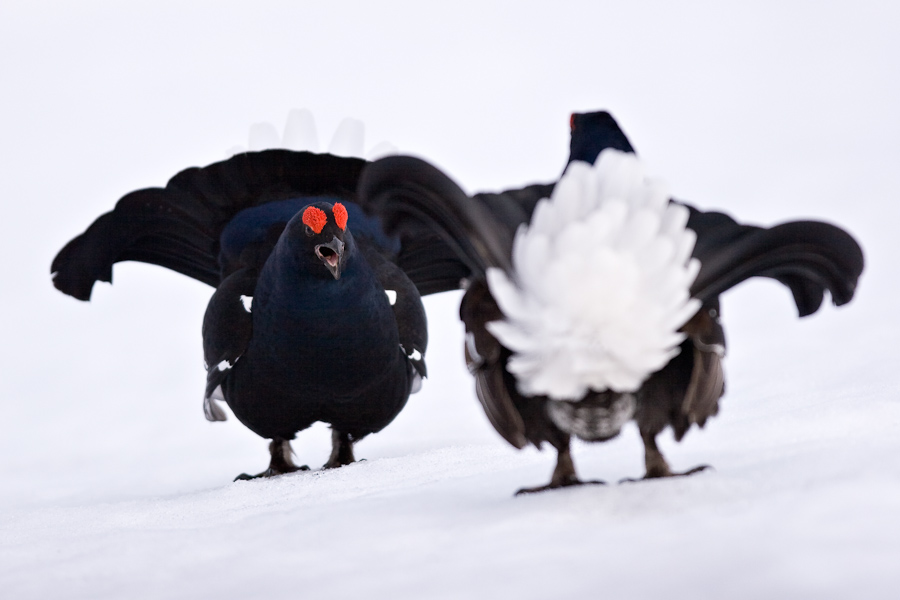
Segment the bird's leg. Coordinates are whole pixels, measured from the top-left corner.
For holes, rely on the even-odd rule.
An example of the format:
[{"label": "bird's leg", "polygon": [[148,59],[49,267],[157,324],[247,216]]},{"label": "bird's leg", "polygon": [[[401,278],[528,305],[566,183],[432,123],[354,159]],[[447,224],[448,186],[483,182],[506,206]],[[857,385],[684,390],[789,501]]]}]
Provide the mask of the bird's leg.
[{"label": "bird's leg", "polygon": [[642,433],[642,438],[645,449],[645,474],[644,478],[657,478],[668,477],[672,475],[669,465],[658,447],[654,435],[646,433]]},{"label": "bird's leg", "polygon": [[323,469],[328,469],[341,467],[355,462],[353,450],[353,443],[350,438],[349,434],[343,433],[333,428],[332,433],[332,452],[327,462],[323,465]]},{"label": "bird's leg", "polygon": [[[648,432],[641,432],[641,436],[645,447],[645,467],[646,471],[645,476],[641,479],[650,479],[683,476],[690,475],[711,468],[709,465],[700,465],[683,472],[672,472],[666,460],[657,445],[655,440],[656,434]],[[641,480],[627,478],[622,480],[622,482],[632,482]]]},{"label": "bird's leg", "polygon": [[585,485],[605,485],[605,482],[600,480],[582,481],[578,479],[573,462],[569,445],[569,438],[566,437],[565,442],[558,445],[554,444],[558,452],[557,463],[549,484],[533,488],[523,488],[517,491],[515,495],[534,493],[558,488]]},{"label": "bird's leg", "polygon": [[275,436],[270,443],[269,448],[271,457],[268,469],[259,474],[253,475],[243,473],[236,477],[234,481],[269,477],[299,471],[306,471],[310,469],[307,465],[298,466],[293,463],[292,456],[292,450],[289,441]]}]

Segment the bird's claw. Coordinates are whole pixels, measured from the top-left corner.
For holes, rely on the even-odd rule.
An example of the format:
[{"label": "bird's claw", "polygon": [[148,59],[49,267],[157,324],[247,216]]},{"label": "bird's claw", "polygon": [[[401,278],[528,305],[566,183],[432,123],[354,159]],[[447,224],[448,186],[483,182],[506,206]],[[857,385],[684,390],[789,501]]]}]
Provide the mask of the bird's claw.
[{"label": "bird's claw", "polygon": [[699,465],[697,466],[682,472],[673,473],[667,470],[664,472],[648,472],[643,478],[625,478],[620,480],[619,483],[632,483],[654,479],[659,479],[663,478],[688,476],[700,472],[707,470],[714,470],[711,465]]},{"label": "bird's claw", "polygon": [[586,485],[606,485],[607,483],[602,480],[592,480],[584,481],[576,479],[571,479],[561,482],[551,482],[543,486],[531,488],[522,488],[515,493],[515,496],[530,494],[556,489]]},{"label": "bird's claw", "polygon": [[685,476],[690,475],[707,470],[715,470],[711,465],[707,465],[699,465],[681,473],[675,475],[681,476]]},{"label": "bird's claw", "polygon": [[271,467],[260,473],[255,475],[251,475],[246,473],[242,473],[235,478],[234,481],[244,481],[262,478],[267,478],[298,471],[309,471],[310,469],[307,465],[303,465],[293,468],[295,469],[281,470],[272,469]]}]

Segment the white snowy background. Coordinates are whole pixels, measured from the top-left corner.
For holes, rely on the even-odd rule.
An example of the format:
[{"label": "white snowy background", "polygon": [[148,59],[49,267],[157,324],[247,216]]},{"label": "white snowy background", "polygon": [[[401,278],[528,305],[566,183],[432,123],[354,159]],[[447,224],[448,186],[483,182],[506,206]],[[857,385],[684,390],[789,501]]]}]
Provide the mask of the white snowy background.
[{"label": "white snowy background", "polygon": [[[891,2],[661,2],[306,2],[0,2],[0,595],[4,598],[392,598],[897,598],[900,581],[900,418],[897,283],[900,248],[900,9]],[[728,343],[728,390],[719,416],[678,444],[666,433],[661,446],[676,470],[710,462],[716,469],[689,478],[617,485],[619,479],[643,474],[642,446],[632,426],[613,442],[574,448],[579,473],[612,484],[513,498],[515,489],[548,481],[554,453],[512,449],[493,432],[482,413],[462,363],[456,294],[429,298],[431,378],[391,427],[357,445],[364,462],[327,473],[312,471],[264,481],[231,483],[236,474],[266,467],[266,443],[233,420],[215,425],[203,420],[200,322],[211,288],[161,268],[131,263],[115,266],[115,286],[97,284],[91,303],[77,302],[52,288],[48,270],[54,254],[127,191],[163,184],[182,168],[219,161],[236,144],[246,144],[249,125],[267,120],[280,128],[294,106],[314,111],[323,145],[345,116],[366,122],[368,148],[382,140],[434,161],[472,192],[556,179],[567,157],[569,112],[611,109],[654,175],[665,178],[677,197],[759,224],[813,217],[839,223],[859,238],[868,262],[854,303],[799,321],[788,292],[772,282],[752,281],[722,297]],[[299,460],[316,467],[328,457],[328,429],[316,426],[293,442]]]}]

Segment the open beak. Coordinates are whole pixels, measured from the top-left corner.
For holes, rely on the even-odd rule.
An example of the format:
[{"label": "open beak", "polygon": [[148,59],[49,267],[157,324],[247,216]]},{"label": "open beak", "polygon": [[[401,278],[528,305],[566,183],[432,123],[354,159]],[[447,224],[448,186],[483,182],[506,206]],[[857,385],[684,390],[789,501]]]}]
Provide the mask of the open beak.
[{"label": "open beak", "polygon": [[336,280],[340,278],[341,272],[341,265],[344,249],[344,243],[336,237],[333,237],[332,240],[326,243],[317,245],[315,248],[316,255],[320,258]]}]

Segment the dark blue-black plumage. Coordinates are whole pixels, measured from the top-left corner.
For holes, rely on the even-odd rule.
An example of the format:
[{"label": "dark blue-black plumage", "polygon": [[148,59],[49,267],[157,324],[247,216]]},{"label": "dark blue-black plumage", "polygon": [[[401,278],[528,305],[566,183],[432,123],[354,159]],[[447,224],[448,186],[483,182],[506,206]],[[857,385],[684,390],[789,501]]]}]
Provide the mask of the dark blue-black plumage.
[{"label": "dark blue-black plumage", "polygon": [[571,137],[570,142],[570,153],[568,162],[577,161],[587,162],[592,164],[603,150],[609,148],[631,153],[635,151],[631,144],[610,113],[602,111],[587,113],[575,113],[571,115],[570,120]]},{"label": "dark blue-black plumage", "polygon": [[[396,322],[386,291],[348,230],[326,227],[322,233],[309,235],[298,213],[287,225],[257,278],[251,311],[253,331],[246,348],[224,382],[225,398],[240,420],[261,436],[286,438],[320,420],[329,424],[356,439],[383,428],[400,411],[416,374],[401,345]],[[315,245],[339,238],[343,245],[338,279],[316,256]],[[319,202],[313,205],[330,213],[330,204]],[[298,401],[303,403],[303,410],[297,410]]]},{"label": "dark blue-black plumage", "polygon": [[[62,249],[52,264],[55,287],[68,294],[86,301],[96,280],[111,281],[113,263],[130,259],[162,265],[215,286],[203,323],[203,343],[208,372],[203,410],[210,421],[226,418],[216,401],[224,399],[241,422],[261,436],[272,440],[270,467],[260,475],[273,475],[303,469],[292,462],[289,439],[318,420],[332,425],[333,451],[325,467],[335,467],[354,461],[352,443],[387,426],[397,415],[426,374],[427,325],[419,289],[427,293],[458,287],[458,263],[437,235],[415,227],[394,238],[384,234],[377,218],[365,214],[355,202],[355,187],[365,160],[283,151],[240,154],[227,161],[178,173],[166,187],[133,192]],[[308,211],[319,212],[319,221],[303,217]]]}]

